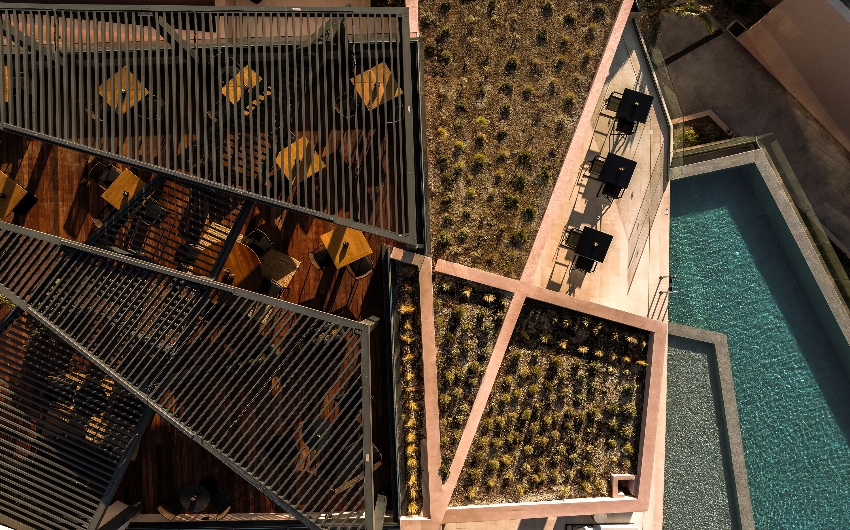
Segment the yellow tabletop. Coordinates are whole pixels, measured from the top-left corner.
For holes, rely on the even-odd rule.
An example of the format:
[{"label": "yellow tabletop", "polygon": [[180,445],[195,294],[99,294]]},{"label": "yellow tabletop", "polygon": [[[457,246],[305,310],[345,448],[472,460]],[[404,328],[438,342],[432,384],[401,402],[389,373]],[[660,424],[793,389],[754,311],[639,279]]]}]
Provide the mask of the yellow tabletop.
[{"label": "yellow tabletop", "polygon": [[328,251],[335,265],[339,269],[361,258],[371,255],[372,250],[363,233],[357,230],[345,227],[339,226],[332,231],[324,234],[320,236],[321,240]]},{"label": "yellow tabletop", "polygon": [[403,93],[388,66],[384,63],[380,63],[374,67],[350,79],[351,82],[367,108],[373,109],[395,98]]},{"label": "yellow tabletop", "polygon": [[286,178],[289,179],[292,185],[296,185],[326,167],[325,163],[319,155],[313,149],[308,139],[301,137],[293,143],[279,152],[276,157],[276,163],[282,170]]},{"label": "yellow tabletop", "polygon": [[262,79],[254,70],[246,66],[222,87],[222,94],[227,97],[230,102],[234,104],[238,102],[242,97],[244,89],[253,89]]},{"label": "yellow tabletop", "polygon": [[125,66],[118,72],[111,77],[102,85],[98,89],[98,93],[103,97],[105,102],[117,112],[124,114],[135,105],[141,101],[149,92]]},{"label": "yellow tabletop", "polygon": [[0,219],[4,219],[21,201],[27,195],[27,191],[4,173],[0,171],[0,197]]},{"label": "yellow tabletop", "polygon": [[125,168],[116,179],[101,195],[103,199],[117,209],[119,209],[123,206],[136,194],[141,191],[145,183],[138,178],[131,170]]}]

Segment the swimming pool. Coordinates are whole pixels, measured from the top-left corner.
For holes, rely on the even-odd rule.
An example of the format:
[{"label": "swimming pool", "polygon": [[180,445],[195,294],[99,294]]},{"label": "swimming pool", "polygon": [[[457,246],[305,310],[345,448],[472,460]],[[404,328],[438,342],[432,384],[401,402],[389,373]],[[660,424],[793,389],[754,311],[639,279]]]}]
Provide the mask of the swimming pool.
[{"label": "swimming pool", "polygon": [[765,186],[756,166],[752,164],[672,181],[671,188],[670,270],[678,276],[669,307],[669,321],[727,334],[753,511],[756,528],[845,528],[850,526],[850,383],[806,294],[808,279],[796,277],[778,238],[791,238],[791,231],[775,232],[756,198],[765,194],[757,186]]}]

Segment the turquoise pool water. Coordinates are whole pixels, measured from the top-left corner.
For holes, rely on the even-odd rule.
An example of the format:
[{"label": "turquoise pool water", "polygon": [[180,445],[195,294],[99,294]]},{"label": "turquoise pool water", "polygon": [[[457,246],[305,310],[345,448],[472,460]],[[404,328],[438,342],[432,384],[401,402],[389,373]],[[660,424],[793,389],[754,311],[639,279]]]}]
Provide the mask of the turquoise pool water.
[{"label": "turquoise pool water", "polygon": [[[678,275],[669,307],[670,321],[727,334],[755,521],[757,529],[850,529],[850,384],[806,296],[775,238],[792,236],[788,233],[775,235],[744,176],[747,171],[758,172],[754,165],[742,167],[674,181],[671,188],[671,272]],[[765,184],[756,175],[757,185]]]},{"label": "turquoise pool water", "polygon": [[734,511],[730,504],[732,477],[724,459],[728,454],[722,424],[722,409],[719,384],[716,380],[716,361],[713,347],[709,344],[671,336],[668,345],[667,374],[667,423],[665,449],[663,530],[690,530],[694,529],[733,530]]}]

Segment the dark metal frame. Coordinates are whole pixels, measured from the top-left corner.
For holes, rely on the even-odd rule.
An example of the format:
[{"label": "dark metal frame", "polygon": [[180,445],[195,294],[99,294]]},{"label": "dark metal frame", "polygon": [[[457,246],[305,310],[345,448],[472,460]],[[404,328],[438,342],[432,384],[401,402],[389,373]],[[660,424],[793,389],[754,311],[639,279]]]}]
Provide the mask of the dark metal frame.
[{"label": "dark metal frame", "polygon": [[[0,223],[0,292],[172,424],[193,439],[309,528],[373,528],[373,508],[370,361],[370,335],[378,320],[357,322],[228,286],[202,278],[16,226]],[[285,462],[260,452],[274,442],[300,437],[298,429],[326,413],[336,415],[324,432],[327,440],[304,465],[313,472],[298,472],[297,461],[305,459],[303,449],[290,441]],[[327,497],[328,483],[350,480],[357,467],[363,469],[363,489],[349,488],[344,497]],[[359,462],[338,462],[333,456],[362,442]],[[281,433],[285,426],[295,426],[296,432]],[[229,403],[230,410],[220,411],[218,403]],[[359,389],[359,400],[351,392]]]},{"label": "dark metal frame", "polygon": [[[9,87],[0,74],[0,91],[9,90],[9,104],[0,107],[0,129],[170,176],[196,182],[416,246],[426,244],[420,240],[424,219],[416,198],[425,191],[415,169],[417,135],[413,84],[417,66],[412,63],[407,10],[403,8],[249,9],[158,7],[154,10],[131,7],[30,6],[9,4],[0,11],[0,31],[5,36],[0,67],[9,69]],[[295,130],[305,132],[313,145],[329,144],[331,135],[353,129],[368,131],[374,154],[362,172],[329,155],[327,172],[292,185],[277,171],[270,170],[276,153],[293,142]],[[373,110],[361,104],[350,123],[322,101],[353,93],[349,78],[385,61],[403,93]],[[219,85],[221,74],[233,63],[256,70],[273,91],[230,104]],[[148,93],[126,113],[114,112],[97,92],[106,81],[126,66]],[[242,171],[232,172],[237,154],[245,157]],[[349,61],[350,49],[358,64],[356,72]],[[231,136],[240,148],[232,151]]]}]

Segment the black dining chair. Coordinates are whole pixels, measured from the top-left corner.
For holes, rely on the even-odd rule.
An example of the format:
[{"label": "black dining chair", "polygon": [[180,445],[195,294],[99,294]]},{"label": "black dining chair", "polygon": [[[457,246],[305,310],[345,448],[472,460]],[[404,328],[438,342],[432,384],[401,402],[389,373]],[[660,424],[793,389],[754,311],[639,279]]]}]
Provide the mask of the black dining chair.
[{"label": "black dining chair", "polygon": [[617,112],[623,97],[621,93],[613,92],[608,96],[608,99],[606,101],[606,110],[614,112]]},{"label": "black dining chair", "polygon": [[278,299],[283,292],[283,288],[276,282],[267,277],[264,277],[261,282],[258,292],[272,298]]},{"label": "black dining chair", "polygon": [[597,194],[597,196],[601,195],[607,198],[611,201],[621,198],[624,192],[624,189],[616,186],[609,183],[603,183],[603,184]]},{"label": "black dining chair", "polygon": [[270,249],[272,244],[270,238],[262,231],[255,229],[243,239],[242,243],[251,249],[258,257],[262,258]]},{"label": "black dining chair", "polygon": [[334,264],[329,252],[323,245],[320,245],[308,254],[312,265],[317,269],[322,270],[332,267]]},{"label": "black dining chair", "polygon": [[369,256],[357,260],[346,266],[346,269],[357,281],[364,278],[371,274],[374,268]]},{"label": "black dining chair", "polygon": [[180,498],[179,492],[173,493],[164,501],[157,508],[160,514],[168,520],[173,520],[184,511]]},{"label": "black dining chair", "polygon": [[615,125],[615,133],[622,135],[629,135],[633,134],[637,131],[638,123],[624,118],[617,118]]},{"label": "black dining chair", "polygon": [[99,186],[105,190],[107,188],[117,179],[121,172],[116,166],[103,162],[97,161],[91,168],[88,175],[93,180],[98,183]]},{"label": "black dining chair", "polygon": [[219,490],[219,486],[218,482],[215,478],[211,477],[203,477],[199,483],[202,487],[206,489],[211,495],[215,492]]},{"label": "black dining chair", "polygon": [[590,175],[594,177],[598,177],[601,175],[603,166],[604,166],[605,159],[604,157],[596,156],[590,163],[589,167],[589,171]]},{"label": "black dining chair", "polygon": [[141,220],[149,226],[155,226],[162,222],[167,214],[165,210],[156,200],[149,198],[145,200],[140,212]]},{"label": "black dining chair", "polygon": [[232,507],[234,500],[221,489],[217,489],[215,492],[211,492],[210,499],[210,505],[216,513],[216,520],[221,519],[229,513]]},{"label": "black dining chair", "polygon": [[577,246],[582,234],[581,230],[575,228],[571,228],[567,230],[562,239],[561,246],[562,246],[568,249],[575,249]]},{"label": "black dining chair", "polygon": [[576,256],[573,262],[573,268],[580,271],[584,273],[590,273],[594,272],[597,264],[595,261],[583,256]]}]

